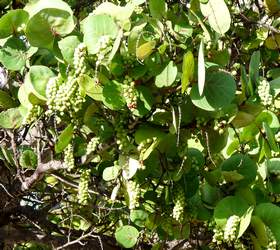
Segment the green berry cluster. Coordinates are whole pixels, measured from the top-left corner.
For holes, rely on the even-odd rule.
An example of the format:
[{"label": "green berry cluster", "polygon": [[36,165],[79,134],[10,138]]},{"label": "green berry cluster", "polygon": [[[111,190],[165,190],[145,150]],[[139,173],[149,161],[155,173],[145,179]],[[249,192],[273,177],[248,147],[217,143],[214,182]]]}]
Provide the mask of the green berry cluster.
[{"label": "green berry cluster", "polygon": [[100,138],[99,137],[95,137],[91,139],[87,146],[86,153],[88,155],[93,152],[96,151],[97,147],[98,146],[100,142]]},{"label": "green berry cluster", "polygon": [[225,131],[225,129],[227,125],[227,121],[225,120],[220,120],[220,121],[216,119],[214,121],[214,129],[216,132],[217,130],[220,135],[224,133]]},{"label": "green berry cluster", "polygon": [[175,186],[173,194],[174,196],[174,205],[172,215],[173,218],[179,222],[182,222],[184,219],[184,210],[186,203],[185,194],[184,190],[182,186],[178,184],[178,185]]},{"label": "green berry cluster", "polygon": [[261,102],[264,106],[271,106],[273,101],[272,96],[270,93],[270,87],[269,82],[265,79],[261,81],[258,87],[257,91],[260,98]]},{"label": "green berry cluster", "polygon": [[86,54],[86,47],[84,43],[80,43],[75,49],[74,54],[74,58],[73,62],[75,71],[75,75],[78,76],[81,74],[84,74],[86,71],[86,66],[85,62]]},{"label": "green berry cluster", "polygon": [[111,37],[107,35],[104,35],[99,38],[97,46],[98,50],[97,57],[96,65],[100,65],[104,59],[107,54],[112,50],[113,46],[113,42]]},{"label": "green berry cluster", "polygon": [[235,215],[233,215],[228,218],[224,231],[224,240],[227,242],[234,242],[237,238],[237,231],[240,221],[240,217]]},{"label": "green berry cluster", "polygon": [[79,184],[78,193],[78,203],[82,205],[86,205],[88,204],[89,196],[88,187],[90,179],[90,169],[82,169],[81,172]]},{"label": "green berry cluster", "polygon": [[68,171],[71,171],[74,167],[75,169],[75,162],[73,152],[73,148],[72,144],[69,144],[64,151],[64,163],[66,164]]},{"label": "green berry cluster", "polygon": [[124,81],[123,91],[123,95],[126,101],[127,105],[128,108],[133,111],[133,110],[137,108],[137,92],[135,88],[135,82],[128,76],[127,75]]},{"label": "green berry cluster", "polygon": [[136,14],[141,14],[143,11],[144,10],[143,7],[139,6],[135,6],[134,10]]},{"label": "green berry cluster", "polygon": [[236,240],[234,243],[234,249],[237,250],[246,250],[247,248],[240,240]]},{"label": "green berry cluster", "polygon": [[147,150],[151,145],[152,144],[158,139],[155,137],[151,138],[149,138],[143,141],[138,145],[137,149],[139,153],[139,161],[141,161],[145,160],[144,158],[146,150]]},{"label": "green berry cluster", "polygon": [[213,230],[214,234],[212,238],[212,242],[218,245],[221,245],[223,243],[224,237],[224,231],[220,228],[214,228]]},{"label": "green berry cluster", "polygon": [[268,241],[269,241],[266,249],[269,250],[276,250],[277,248],[277,242],[275,237],[273,233],[269,227],[266,227],[267,237],[268,235]]},{"label": "green berry cluster", "polygon": [[129,209],[134,209],[139,205],[139,201],[140,191],[140,186],[135,181],[131,180],[126,183],[126,190],[128,195],[129,201]]},{"label": "green berry cluster", "polygon": [[191,159],[191,165],[193,169],[198,170],[199,170],[200,167],[199,162],[196,157],[192,156]]},{"label": "green berry cluster", "polygon": [[279,132],[275,134],[275,138],[276,142],[280,143],[280,130]]},{"label": "green berry cluster", "polygon": [[[81,109],[82,105],[85,100],[84,96],[75,76],[70,75],[65,82],[59,84],[57,79],[51,79],[48,83],[47,89],[47,93],[48,103],[47,101],[48,109],[48,113],[50,114],[54,113],[60,117],[64,116],[67,111],[69,115],[75,123],[75,113]],[[60,122],[62,118],[57,118],[58,122]]]},{"label": "green berry cluster", "polygon": [[119,119],[115,126],[116,134],[116,142],[118,145],[119,150],[124,152],[124,151],[128,150],[130,144],[127,133],[126,129],[124,127],[124,121],[121,119]]},{"label": "green berry cluster", "polygon": [[33,105],[29,107],[26,115],[24,119],[23,124],[29,124],[33,122],[34,120],[38,118],[41,112],[41,107],[38,105]]}]

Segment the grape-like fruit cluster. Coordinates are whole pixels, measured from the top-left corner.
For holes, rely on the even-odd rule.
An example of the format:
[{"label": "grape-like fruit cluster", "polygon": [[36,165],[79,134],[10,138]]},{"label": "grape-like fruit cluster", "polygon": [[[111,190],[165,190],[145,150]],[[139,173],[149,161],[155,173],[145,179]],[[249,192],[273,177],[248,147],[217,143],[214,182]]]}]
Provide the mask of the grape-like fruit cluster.
[{"label": "grape-like fruit cluster", "polygon": [[29,124],[33,122],[34,120],[38,118],[41,112],[41,109],[39,105],[33,105],[29,107],[26,115],[24,119],[23,124]]},{"label": "grape-like fruit cluster", "polygon": [[280,143],[280,130],[276,135],[275,133],[275,138],[276,142]]},{"label": "grape-like fruit cluster", "polygon": [[265,106],[271,106],[273,101],[272,96],[270,93],[270,87],[269,82],[265,79],[263,79],[260,83],[257,90],[259,96],[262,104]]},{"label": "grape-like fruit cluster", "polygon": [[84,74],[86,71],[86,66],[85,62],[86,54],[86,47],[84,43],[80,43],[75,49],[74,54],[74,58],[73,62],[75,71],[75,75],[78,76],[81,74]]},{"label": "grape-like fruit cluster", "polygon": [[246,250],[247,248],[240,240],[236,240],[234,243],[234,249],[237,250]]},{"label": "grape-like fruit cluster", "polygon": [[104,35],[99,38],[97,46],[98,48],[97,58],[96,65],[100,65],[103,60],[108,53],[112,50],[113,46],[113,42],[111,37],[107,35]]},{"label": "grape-like fruit cluster", "polygon": [[224,235],[224,231],[220,228],[214,228],[213,230],[214,234],[212,240],[212,242],[218,245],[221,245],[223,243]]},{"label": "grape-like fruit cluster", "polygon": [[85,99],[75,76],[70,75],[65,82],[59,83],[59,79],[51,79],[48,83],[47,89],[46,93],[48,100],[47,104],[49,109],[48,114],[54,113],[59,116],[56,121],[61,122],[61,117],[65,115],[65,112],[68,112],[69,116],[71,117],[73,122],[75,122],[75,113],[80,110]]},{"label": "grape-like fruit cluster", "polygon": [[191,165],[193,169],[198,170],[199,170],[200,167],[199,162],[196,157],[192,156],[191,159]]},{"label": "grape-like fruit cluster", "polygon": [[64,163],[66,164],[68,171],[71,171],[74,167],[75,169],[75,162],[73,152],[73,148],[72,144],[69,144],[64,151]]},{"label": "grape-like fruit cluster", "polygon": [[135,181],[131,180],[127,182],[126,186],[127,190],[126,190],[128,195],[129,201],[129,209],[134,209],[139,205],[140,187]]},{"label": "grape-like fruit cluster", "polygon": [[89,197],[89,193],[88,189],[90,177],[90,169],[83,169],[81,172],[79,184],[78,193],[78,203],[82,205],[87,205],[88,203]]},{"label": "grape-like fruit cluster", "polygon": [[98,146],[100,142],[100,138],[99,137],[95,137],[91,139],[87,146],[86,153],[88,155],[93,152],[96,151],[97,147]]},{"label": "grape-like fruit cluster", "polygon": [[196,125],[198,129],[199,127],[199,129],[204,126],[206,126],[207,122],[207,120],[203,117],[196,117]]},{"label": "grape-like fruit cluster", "polygon": [[123,92],[124,97],[126,101],[127,105],[128,108],[133,111],[134,110],[137,108],[137,92],[135,88],[135,82],[128,76],[126,76],[124,81]]},{"label": "grape-like fruit cluster", "polygon": [[115,126],[116,134],[116,138],[117,138],[116,142],[118,145],[119,150],[124,152],[128,150],[130,144],[127,133],[126,129],[124,127],[124,122],[121,118],[118,122],[117,121]]},{"label": "grape-like fruit cluster", "polygon": [[174,205],[172,215],[173,218],[179,222],[182,222],[184,219],[184,210],[186,203],[185,194],[184,190],[182,186],[178,184],[178,185],[175,186],[173,194],[174,196]]},{"label": "grape-like fruit cluster", "polygon": [[227,122],[226,120],[222,120],[220,121],[216,119],[214,121],[214,129],[216,132],[217,130],[220,135],[224,133],[225,131],[226,125],[227,127]]},{"label": "grape-like fruit cluster", "polygon": [[268,237],[269,242],[266,249],[269,250],[276,250],[277,248],[277,243],[276,239],[274,235],[268,226],[267,228],[266,226],[266,230]]},{"label": "grape-like fruit cluster", "polygon": [[240,221],[240,217],[236,216],[237,215],[233,215],[228,218],[224,231],[224,240],[227,242],[234,242],[236,240],[237,236],[237,231]]}]

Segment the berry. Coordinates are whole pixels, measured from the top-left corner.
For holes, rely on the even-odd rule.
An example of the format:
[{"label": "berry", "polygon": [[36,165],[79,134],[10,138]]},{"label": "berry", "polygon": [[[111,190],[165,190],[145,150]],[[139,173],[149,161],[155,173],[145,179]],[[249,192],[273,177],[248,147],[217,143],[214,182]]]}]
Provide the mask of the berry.
[{"label": "berry", "polygon": [[224,240],[227,242],[232,242],[236,240],[237,238],[237,230],[239,225],[240,219],[238,216],[234,215],[233,215],[228,218],[224,231]]},{"label": "berry", "polygon": [[270,93],[270,87],[269,82],[265,79],[263,79],[260,83],[257,90],[259,96],[262,104],[265,106],[271,106],[273,101],[272,96]]},{"label": "berry", "polygon": [[96,151],[97,147],[98,146],[100,142],[100,138],[99,137],[95,137],[91,139],[87,146],[86,153],[88,155],[93,152]]},{"label": "berry", "polygon": [[140,189],[139,184],[138,184],[134,181],[131,180],[127,182],[126,186],[129,202],[129,209],[135,209],[139,204],[138,199],[139,201]]}]

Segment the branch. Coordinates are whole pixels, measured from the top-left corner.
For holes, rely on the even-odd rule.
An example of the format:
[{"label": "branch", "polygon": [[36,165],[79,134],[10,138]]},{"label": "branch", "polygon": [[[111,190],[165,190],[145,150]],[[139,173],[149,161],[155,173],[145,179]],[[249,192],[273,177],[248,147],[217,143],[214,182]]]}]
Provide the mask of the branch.
[{"label": "branch", "polygon": [[29,189],[37,182],[42,179],[42,178],[45,174],[45,173],[66,168],[65,164],[63,164],[63,162],[55,160],[48,162],[39,164],[37,168],[33,174],[29,177],[26,178],[25,181],[22,182],[21,189],[23,191],[25,191]]}]

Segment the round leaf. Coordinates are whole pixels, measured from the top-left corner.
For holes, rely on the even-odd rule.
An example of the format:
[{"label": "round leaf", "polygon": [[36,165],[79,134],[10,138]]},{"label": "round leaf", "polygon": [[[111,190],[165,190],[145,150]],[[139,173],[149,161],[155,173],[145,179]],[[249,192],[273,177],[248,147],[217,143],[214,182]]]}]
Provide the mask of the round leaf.
[{"label": "round leaf", "polygon": [[167,87],[171,86],[175,80],[177,75],[177,68],[173,61],[170,61],[168,64],[160,74],[156,76],[155,83],[155,84],[158,88]]},{"label": "round leaf", "polygon": [[113,180],[117,178],[119,173],[119,169],[115,166],[111,166],[113,167],[108,167],[104,169],[103,174],[102,176],[105,181],[109,181]]},{"label": "round leaf", "polygon": [[23,151],[23,152],[20,157],[19,162],[21,166],[25,168],[29,168],[34,169],[36,167],[37,163],[37,155],[33,152],[35,151],[28,149],[30,150],[27,150]]},{"label": "round leaf", "polygon": [[191,99],[194,105],[205,110],[212,111],[225,107],[231,103],[235,96],[236,86],[235,81],[231,75],[227,73],[223,72],[214,72],[206,75],[206,80],[203,94],[204,95],[200,96],[198,88],[198,84],[193,86],[191,92]]},{"label": "round leaf", "polygon": [[215,208],[214,213],[214,218],[217,225],[221,226],[225,226],[226,223],[228,218],[233,215],[236,215],[240,217],[244,214],[245,214],[249,206],[244,200],[237,196],[228,196],[220,201]]},{"label": "round leaf", "polygon": [[132,226],[126,225],[121,227],[120,227],[116,230],[115,235],[116,239],[119,244],[125,248],[130,248],[134,246],[137,242],[137,241],[139,234],[138,230],[134,227]]}]

